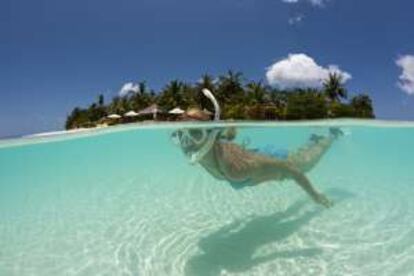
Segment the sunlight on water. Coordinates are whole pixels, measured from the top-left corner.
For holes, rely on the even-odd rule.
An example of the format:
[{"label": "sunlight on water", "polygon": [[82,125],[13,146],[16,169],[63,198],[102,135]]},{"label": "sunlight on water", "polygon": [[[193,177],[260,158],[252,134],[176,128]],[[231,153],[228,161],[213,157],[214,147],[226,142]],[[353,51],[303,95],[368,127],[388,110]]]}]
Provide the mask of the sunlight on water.
[{"label": "sunlight on water", "polygon": [[0,142],[0,275],[410,275],[414,269],[414,125],[407,123],[390,123],[354,121],[337,121],[333,122],[268,124],[255,123],[233,124],[239,127],[236,143],[250,142],[251,148],[271,145],[290,151],[298,148],[307,142],[311,134],[326,134],[331,125],[340,125],[345,135],[337,140],[315,168],[307,174],[312,183],[334,201],[334,206],[328,209],[318,206],[291,180],[272,182],[235,191],[227,182],[214,179],[199,165],[194,166],[170,140],[170,135],[178,125],[166,125],[139,127],[134,125],[61,136],[27,138]]}]

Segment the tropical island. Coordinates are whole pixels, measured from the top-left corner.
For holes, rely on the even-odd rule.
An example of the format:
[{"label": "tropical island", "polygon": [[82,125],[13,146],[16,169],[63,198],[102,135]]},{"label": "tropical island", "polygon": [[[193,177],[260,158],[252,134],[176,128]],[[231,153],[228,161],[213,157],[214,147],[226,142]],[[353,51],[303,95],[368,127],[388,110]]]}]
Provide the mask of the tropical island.
[{"label": "tropical island", "polygon": [[208,74],[203,75],[197,83],[190,83],[177,80],[170,81],[161,91],[150,90],[144,81],[140,82],[132,89],[123,95],[113,97],[111,101],[106,103],[103,95],[99,95],[96,102],[85,108],[75,107],[67,117],[65,127],[67,129],[84,128],[142,121],[146,120],[169,121],[178,121],[184,110],[192,106],[197,106],[208,112],[214,109],[210,101],[203,96],[202,89],[206,88],[213,92],[222,107],[222,120],[305,120],[339,118],[358,118],[371,119],[375,117],[372,101],[368,94],[364,93],[356,94],[349,98],[349,94],[339,73],[330,73],[328,78],[324,80],[321,88],[300,88],[284,90],[272,87],[260,81],[246,81],[242,73],[230,71],[216,78]]}]

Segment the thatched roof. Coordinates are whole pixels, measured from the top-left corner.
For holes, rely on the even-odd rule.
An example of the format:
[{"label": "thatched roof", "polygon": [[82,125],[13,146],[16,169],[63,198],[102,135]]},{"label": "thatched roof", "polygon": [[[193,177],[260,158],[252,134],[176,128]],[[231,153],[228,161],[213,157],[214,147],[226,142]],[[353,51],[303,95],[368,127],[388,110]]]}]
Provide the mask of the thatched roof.
[{"label": "thatched roof", "polygon": [[157,104],[154,104],[138,112],[139,115],[145,115],[159,113],[163,113],[163,111],[159,108]]},{"label": "thatched roof", "polygon": [[173,109],[168,112],[170,114],[174,114],[179,115],[184,113],[185,111],[178,107],[177,107]]}]

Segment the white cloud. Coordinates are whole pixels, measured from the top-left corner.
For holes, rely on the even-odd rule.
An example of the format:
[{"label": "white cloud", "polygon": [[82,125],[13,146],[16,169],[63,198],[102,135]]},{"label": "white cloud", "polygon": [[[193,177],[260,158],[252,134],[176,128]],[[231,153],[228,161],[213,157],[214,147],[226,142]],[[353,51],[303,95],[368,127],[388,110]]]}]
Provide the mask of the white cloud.
[{"label": "white cloud", "polygon": [[303,21],[304,16],[302,15],[299,15],[289,18],[288,22],[290,25],[294,25],[298,24]]},{"label": "white cloud", "polygon": [[134,94],[139,92],[139,88],[138,84],[135,84],[131,82],[127,83],[125,83],[122,87],[118,93],[118,95],[122,97],[126,96],[131,93]]},{"label": "white cloud", "polygon": [[315,6],[321,6],[326,2],[330,0],[283,0],[281,1],[287,3],[292,4],[302,2],[304,2],[305,1],[310,3]]},{"label": "white cloud", "polygon": [[[285,3],[290,4],[306,3],[311,5],[315,7],[323,7],[326,5],[324,4],[328,2],[331,0],[280,0]],[[291,16],[288,21],[289,25],[294,25],[298,24],[302,22],[304,18],[304,15],[294,15],[296,16]]]},{"label": "white cloud", "polygon": [[348,73],[342,70],[336,65],[331,65],[324,67],[317,64],[314,59],[302,53],[300,54],[291,54],[286,58],[279,61],[267,68],[266,77],[269,84],[281,89],[300,88],[319,88],[323,86],[323,81],[327,79],[330,73],[337,73],[341,75],[345,84],[352,76]]},{"label": "white cloud", "polygon": [[396,62],[396,64],[402,69],[402,73],[399,77],[399,80],[398,85],[402,90],[408,94],[413,95],[414,95],[414,55],[407,55],[400,57]]}]

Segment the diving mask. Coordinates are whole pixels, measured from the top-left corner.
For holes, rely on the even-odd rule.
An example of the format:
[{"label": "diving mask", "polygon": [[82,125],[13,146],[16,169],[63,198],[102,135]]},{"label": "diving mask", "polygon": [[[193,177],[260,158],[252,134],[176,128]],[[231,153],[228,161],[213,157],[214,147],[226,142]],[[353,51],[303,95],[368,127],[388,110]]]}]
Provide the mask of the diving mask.
[{"label": "diving mask", "polygon": [[[219,134],[219,129],[209,129],[192,128],[188,129],[182,129],[172,132],[171,139],[174,144],[181,146],[185,153],[190,159],[190,163],[194,164],[200,161],[210,150],[213,146]],[[214,96],[210,90],[206,89],[202,89],[202,93],[211,101],[215,109],[214,118],[215,122],[220,120],[220,107]]]},{"label": "diving mask", "polygon": [[183,152],[189,157],[191,165],[200,161],[210,150],[213,146],[221,130],[217,129],[190,129],[178,130],[172,133],[171,140],[177,145],[181,146]]},{"label": "diving mask", "polygon": [[172,141],[177,145],[180,145],[185,148],[202,145],[205,141],[207,137],[207,130],[205,129],[179,129],[181,130],[174,131],[171,136]]}]

